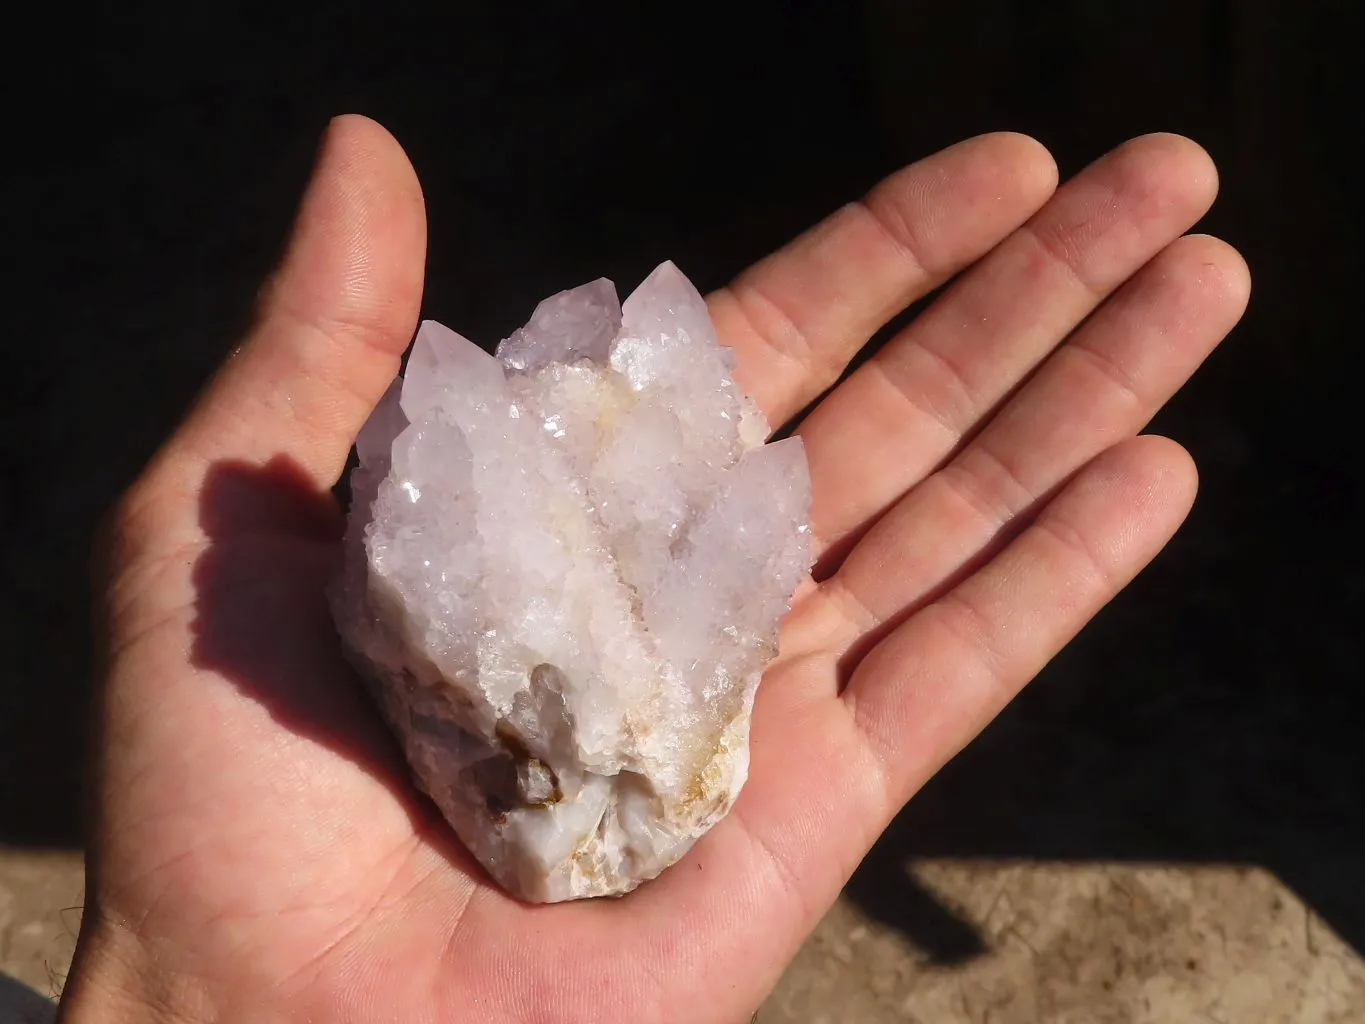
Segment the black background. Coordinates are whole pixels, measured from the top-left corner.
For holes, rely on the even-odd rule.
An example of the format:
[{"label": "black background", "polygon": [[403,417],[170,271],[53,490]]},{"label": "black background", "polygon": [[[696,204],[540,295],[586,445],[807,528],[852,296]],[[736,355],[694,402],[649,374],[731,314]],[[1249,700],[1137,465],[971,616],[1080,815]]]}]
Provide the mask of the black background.
[{"label": "black background", "polygon": [[379,118],[405,145],[424,183],[431,223],[426,314],[484,340],[502,337],[546,293],[603,274],[628,288],[660,259],[673,258],[706,290],[900,165],[981,130],[1012,129],[1035,134],[1070,173],[1124,138],[1154,129],[1185,132],[1209,148],[1223,172],[1222,199],[1201,228],[1224,236],[1247,255],[1256,285],[1246,322],[1154,426],[1190,447],[1202,468],[1203,493],[1188,527],[1155,565],[901,816],[852,882],[853,897],[944,961],[972,955],[982,940],[907,881],[901,864],[916,856],[1228,862],[1269,866],[1365,953],[1365,702],[1361,695],[1361,483],[1355,362],[1361,282],[1360,15],[1348,0],[1161,0],[1114,4],[976,0],[962,3],[464,4],[125,5],[51,10],[47,27],[11,31],[10,94],[0,209],[6,246],[0,482],[0,845],[77,847],[83,716],[89,685],[86,561],[92,523],[170,427],[247,319],[258,283],[275,259],[327,117],[349,109]]}]

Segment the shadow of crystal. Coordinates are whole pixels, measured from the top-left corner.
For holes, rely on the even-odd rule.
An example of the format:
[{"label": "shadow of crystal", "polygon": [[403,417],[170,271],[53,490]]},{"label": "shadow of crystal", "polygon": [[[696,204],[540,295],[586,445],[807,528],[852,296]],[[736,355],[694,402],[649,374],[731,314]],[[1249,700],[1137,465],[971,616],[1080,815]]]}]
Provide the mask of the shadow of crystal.
[{"label": "shadow of crystal", "polygon": [[196,614],[191,659],[193,666],[221,675],[266,710],[283,728],[324,746],[360,766],[389,789],[420,832],[437,814],[411,784],[402,754],[344,655],[324,594],[339,562],[342,513],[334,496],[317,488],[294,462],[280,456],[263,466],[234,462],[216,463],[207,474],[200,498],[200,525],[211,541],[193,569]]}]

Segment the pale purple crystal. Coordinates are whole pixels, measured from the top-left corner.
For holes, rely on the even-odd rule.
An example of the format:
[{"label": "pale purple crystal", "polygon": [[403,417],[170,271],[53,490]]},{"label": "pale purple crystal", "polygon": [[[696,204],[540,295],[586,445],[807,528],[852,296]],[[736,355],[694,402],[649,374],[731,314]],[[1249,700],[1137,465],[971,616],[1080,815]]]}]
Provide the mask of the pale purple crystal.
[{"label": "pale purple crystal", "polygon": [[422,324],[403,381],[390,390],[360,434],[343,574],[332,594],[336,618],[351,655],[371,682],[421,784],[491,875],[523,899],[549,901],[624,892],[662,871],[729,810],[747,774],[749,717],[759,676],[776,652],[778,624],[809,565],[809,483],[804,452],[797,438],[766,445],[767,421],[731,380],[732,353],[719,344],[703,299],[676,267],[666,262],[620,306],[611,283],[601,280],[552,296],[491,356],[437,323]]}]

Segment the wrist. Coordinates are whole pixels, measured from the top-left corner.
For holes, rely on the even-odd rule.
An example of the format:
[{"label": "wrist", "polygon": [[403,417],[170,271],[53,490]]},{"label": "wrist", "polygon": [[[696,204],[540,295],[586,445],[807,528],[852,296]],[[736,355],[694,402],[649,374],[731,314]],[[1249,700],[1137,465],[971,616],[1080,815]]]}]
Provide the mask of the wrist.
[{"label": "wrist", "polygon": [[157,963],[157,958],[139,944],[133,936],[113,925],[97,921],[82,926],[76,954],[61,997],[56,1024],[203,1024],[218,1018],[203,988],[193,980],[167,971]]}]

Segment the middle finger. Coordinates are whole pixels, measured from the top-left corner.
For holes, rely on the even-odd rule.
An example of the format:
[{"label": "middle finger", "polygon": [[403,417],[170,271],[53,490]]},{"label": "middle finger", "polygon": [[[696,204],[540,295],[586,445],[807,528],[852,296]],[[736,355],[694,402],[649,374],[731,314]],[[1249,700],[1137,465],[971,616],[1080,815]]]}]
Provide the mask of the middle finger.
[{"label": "middle finger", "polygon": [[1050,202],[821,403],[798,429],[808,449],[814,499],[812,521],[819,555],[853,537],[949,455],[1040,361],[1110,293],[1208,210],[1216,192],[1216,172],[1206,152],[1189,140],[1169,134],[1134,139],[1097,161],[1064,186]]}]

